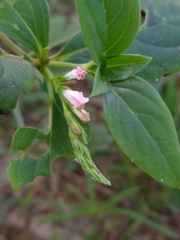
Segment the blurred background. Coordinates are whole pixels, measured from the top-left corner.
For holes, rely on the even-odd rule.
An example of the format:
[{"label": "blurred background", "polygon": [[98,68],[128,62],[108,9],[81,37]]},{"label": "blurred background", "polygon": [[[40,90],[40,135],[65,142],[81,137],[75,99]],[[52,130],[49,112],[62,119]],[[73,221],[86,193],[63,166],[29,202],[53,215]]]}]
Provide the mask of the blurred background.
[{"label": "blurred background", "polygon": [[[6,168],[10,164],[10,159],[18,157],[18,153],[11,153],[9,149],[12,136],[18,127],[25,125],[39,128],[46,131],[48,126],[48,107],[46,95],[38,89],[38,85],[35,84],[31,92],[21,96],[18,108],[10,115],[0,116],[0,240],[120,240],[128,239],[133,240],[157,240],[180,239],[180,189],[169,188],[157,182],[137,168],[123,153],[112,138],[106,126],[103,115],[102,102],[102,96],[91,98],[85,109],[91,113],[91,120],[92,138],[89,144],[91,155],[93,160],[102,172],[112,183],[111,188],[94,182],[86,176],[78,164],[65,158],[56,159],[53,164],[51,178],[39,177],[32,183],[27,184],[19,192],[15,192],[11,187],[7,178]],[[49,0],[51,15],[50,46],[57,50],[80,30],[73,0]],[[167,77],[151,83],[161,95],[172,115],[180,138],[180,73]],[[91,94],[92,78],[87,79],[71,87],[82,92],[87,96]],[[31,157],[41,154],[45,147],[42,142],[37,142],[30,151]],[[5,48],[4,44],[0,43],[1,48]]]}]

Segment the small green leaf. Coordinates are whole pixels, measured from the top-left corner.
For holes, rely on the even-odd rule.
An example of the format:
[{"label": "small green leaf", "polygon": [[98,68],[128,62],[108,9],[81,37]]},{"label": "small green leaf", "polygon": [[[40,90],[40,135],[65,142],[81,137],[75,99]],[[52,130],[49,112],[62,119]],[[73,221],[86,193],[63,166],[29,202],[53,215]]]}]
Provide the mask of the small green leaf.
[{"label": "small green leaf", "polygon": [[87,47],[89,51],[94,62],[98,65],[105,60],[106,56],[112,56],[119,53],[123,52],[131,43],[135,37],[139,27],[140,21],[140,9],[139,0],[112,0],[114,1],[104,0],[101,1],[97,0],[92,1],[90,0],[85,1],[83,0],[76,0],[76,5],[79,18],[81,26],[83,36]]},{"label": "small green leaf", "polygon": [[38,159],[31,158],[28,156],[14,160],[12,160],[10,165],[7,170],[9,179],[14,190],[18,191],[23,185],[29,182],[32,182],[34,179],[35,178],[40,175],[50,176],[50,166],[49,155],[46,153],[47,154],[43,155]]},{"label": "small green leaf", "polygon": [[126,51],[126,53],[132,54],[139,54],[148,56],[152,58],[152,62],[139,72],[137,75],[147,80],[154,80],[163,76],[164,75],[171,74],[180,70],[180,13],[180,8],[179,1],[171,0],[141,0],[141,9],[143,9],[145,13],[145,20],[132,44]]},{"label": "small green leaf", "polygon": [[136,65],[136,64],[140,67],[138,68],[142,68],[150,62],[151,58],[149,57],[147,57],[139,55],[132,55],[125,54],[121,55],[118,55],[112,58],[108,58],[106,64],[106,68],[118,67],[119,66],[131,64],[134,65],[132,64]]},{"label": "small green leaf", "polygon": [[103,79],[101,75],[101,70],[99,66],[98,68],[95,75],[94,83],[92,93],[91,92],[91,97],[94,96],[104,93],[108,91],[109,91],[109,87],[107,82],[105,81],[103,81]]},{"label": "small green leaf", "polygon": [[43,48],[48,47],[49,24],[49,9],[46,0],[18,0],[11,2],[7,0],[3,0],[0,6],[0,31],[4,32],[8,36],[13,39],[17,41],[28,48],[34,51],[37,55],[41,55]]},{"label": "small green leaf", "polygon": [[20,150],[25,151],[32,143],[35,139],[44,139],[45,137],[44,133],[38,129],[37,128],[25,127],[20,127],[15,133],[12,140],[11,145],[11,151],[16,151]]},{"label": "small green leaf", "polygon": [[38,80],[43,81],[43,78],[39,71],[35,68],[28,62],[22,59],[13,57],[0,57],[0,113],[2,114],[6,114],[10,112],[16,106],[16,102],[21,93],[25,93],[29,92],[35,80]]},{"label": "small green leaf", "polygon": [[78,32],[59,52],[52,57],[52,61],[54,59],[63,58],[64,61],[73,63],[82,64],[90,62],[92,59],[88,51],[87,50],[84,40],[84,39],[81,32]]},{"label": "small green leaf", "polygon": [[73,55],[86,49],[86,46],[81,32],[77,33],[61,50],[54,56],[56,59],[69,56],[69,55]]},{"label": "small green leaf", "polygon": [[142,79],[137,77],[132,77],[124,81],[114,82],[111,86],[111,90],[105,94],[104,104],[105,116],[110,130],[113,136],[119,145],[128,157],[144,171],[146,172],[158,181],[172,187],[180,188],[180,150],[177,136],[173,121],[169,111],[155,89]]},{"label": "small green leaf", "polygon": [[151,60],[151,58],[143,56],[137,55],[120,55],[112,58],[108,58],[106,64],[106,68],[102,70],[102,75],[104,79],[109,80],[118,80],[125,79],[133,75],[139,71],[147,65]]}]

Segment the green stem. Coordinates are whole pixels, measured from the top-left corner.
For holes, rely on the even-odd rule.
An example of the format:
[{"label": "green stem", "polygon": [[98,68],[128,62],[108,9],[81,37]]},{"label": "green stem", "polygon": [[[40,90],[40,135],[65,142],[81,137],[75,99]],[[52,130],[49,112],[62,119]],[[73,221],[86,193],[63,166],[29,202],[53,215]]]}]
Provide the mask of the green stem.
[{"label": "green stem", "polygon": [[71,69],[76,68],[81,65],[77,64],[65,62],[55,61],[50,61],[48,65],[50,68],[66,68]]},{"label": "green stem", "polygon": [[8,37],[4,34],[5,33],[0,32],[0,39],[12,52],[19,56],[22,56],[24,53],[24,51],[20,48]]},{"label": "green stem", "polygon": [[47,80],[48,96],[50,102],[52,102],[54,98],[53,87],[53,82],[54,76],[53,74],[48,67],[44,67],[43,71],[46,79]]},{"label": "green stem", "polygon": [[48,67],[44,67],[43,70],[43,71],[45,75],[46,79],[52,81],[52,80],[54,77],[53,73],[51,71]]},{"label": "green stem", "polygon": [[54,77],[53,73],[52,73],[48,67],[44,67],[43,71],[44,73],[44,75],[47,81],[48,96],[49,102],[49,129],[52,129],[52,104],[54,97],[53,88],[53,84],[52,80]]},{"label": "green stem", "polygon": [[77,64],[65,62],[57,61],[50,61],[48,65],[51,68],[64,68],[73,69],[78,67],[78,66],[82,68],[83,70],[88,71],[89,68],[95,65],[94,61],[91,61],[87,63],[83,64]]},{"label": "green stem", "polygon": [[95,67],[95,65],[97,69],[97,66],[93,60],[90,61],[90,62],[83,64],[80,65],[82,69],[88,71],[90,73],[91,72],[91,68]]}]

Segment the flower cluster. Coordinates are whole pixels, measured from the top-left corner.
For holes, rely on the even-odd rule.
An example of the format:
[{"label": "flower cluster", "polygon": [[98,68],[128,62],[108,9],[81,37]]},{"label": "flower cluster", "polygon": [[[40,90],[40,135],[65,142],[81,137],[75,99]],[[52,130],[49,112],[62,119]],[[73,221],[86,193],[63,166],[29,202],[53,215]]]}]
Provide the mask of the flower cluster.
[{"label": "flower cluster", "polygon": [[[82,124],[74,117],[73,113],[75,113],[78,118],[84,122],[88,122],[90,121],[90,117],[89,113],[84,110],[85,103],[86,104],[89,100],[90,99],[84,97],[82,92],[74,91],[66,87],[62,92],[63,96],[67,99],[70,104],[63,104],[65,117],[66,117],[69,129],[69,135],[74,151],[75,157],[75,161],[77,161],[81,166],[83,170],[91,176],[94,180],[102,183],[107,185],[111,185],[111,184],[101,173],[95,165],[92,160],[89,152],[85,144],[87,144],[88,140],[88,137],[86,132]],[[75,79],[79,80],[83,80],[85,77],[87,73],[84,71],[79,67],[78,68],[73,70],[65,75],[63,76],[68,80]]]},{"label": "flower cluster", "polygon": [[[89,100],[89,98],[86,98],[84,97],[82,92],[75,91],[71,90],[63,90],[63,94],[66,99],[73,105],[75,114],[84,122],[86,122],[90,121],[90,116],[88,112],[84,110],[84,106]],[[83,71],[80,67],[77,67],[77,69],[75,69],[65,75],[68,81],[69,80],[73,79],[82,80],[84,79],[87,73],[88,72]]]}]

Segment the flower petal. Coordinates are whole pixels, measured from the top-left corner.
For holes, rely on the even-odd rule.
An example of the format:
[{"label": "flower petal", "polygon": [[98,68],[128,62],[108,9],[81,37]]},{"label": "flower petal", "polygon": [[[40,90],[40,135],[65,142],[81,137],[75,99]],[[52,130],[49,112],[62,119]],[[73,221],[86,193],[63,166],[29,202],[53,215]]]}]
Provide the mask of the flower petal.
[{"label": "flower petal", "polygon": [[75,108],[79,108],[83,109],[86,102],[87,103],[89,100],[89,98],[84,98],[83,93],[81,92],[70,90],[65,90],[64,89],[63,94],[66,98],[74,107]]}]

